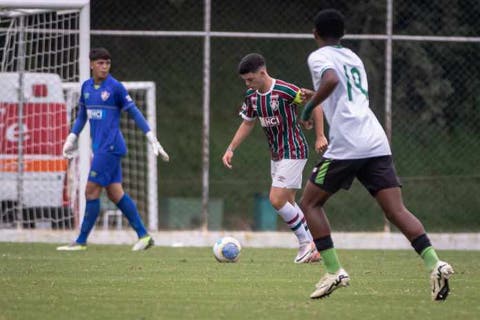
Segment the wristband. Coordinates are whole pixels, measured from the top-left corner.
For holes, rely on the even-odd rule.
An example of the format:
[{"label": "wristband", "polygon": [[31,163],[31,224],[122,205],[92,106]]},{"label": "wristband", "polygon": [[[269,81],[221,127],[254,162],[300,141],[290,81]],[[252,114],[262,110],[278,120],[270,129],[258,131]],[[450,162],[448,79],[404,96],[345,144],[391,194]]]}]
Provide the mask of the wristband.
[{"label": "wristband", "polygon": [[315,106],[312,101],[311,99],[310,101],[308,101],[304,108],[304,109],[301,115],[301,119],[304,121],[308,121],[310,119],[311,115],[312,112]]}]

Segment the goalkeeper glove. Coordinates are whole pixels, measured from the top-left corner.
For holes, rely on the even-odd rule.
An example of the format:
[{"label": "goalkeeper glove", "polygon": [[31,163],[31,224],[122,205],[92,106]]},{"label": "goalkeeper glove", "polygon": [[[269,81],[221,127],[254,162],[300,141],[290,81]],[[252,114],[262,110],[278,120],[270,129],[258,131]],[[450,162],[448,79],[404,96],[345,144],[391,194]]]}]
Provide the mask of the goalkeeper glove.
[{"label": "goalkeeper glove", "polygon": [[168,162],[169,160],[169,156],[165,151],[161,145],[158,140],[154,135],[152,131],[148,131],[146,135],[147,138],[152,147],[153,151],[156,156],[160,155],[163,161]]},{"label": "goalkeeper glove", "polygon": [[77,139],[77,135],[73,133],[70,133],[67,137],[65,142],[63,146],[63,156],[68,159],[72,159],[73,158],[77,155],[78,147]]}]

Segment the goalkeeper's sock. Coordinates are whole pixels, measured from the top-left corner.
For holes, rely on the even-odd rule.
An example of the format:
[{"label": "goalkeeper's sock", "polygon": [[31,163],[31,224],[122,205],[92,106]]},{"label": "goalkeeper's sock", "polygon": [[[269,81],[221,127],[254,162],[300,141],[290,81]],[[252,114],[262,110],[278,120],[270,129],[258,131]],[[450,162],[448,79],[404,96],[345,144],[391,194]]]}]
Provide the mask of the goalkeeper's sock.
[{"label": "goalkeeper's sock", "polygon": [[126,217],[133,228],[136,231],[138,238],[142,238],[148,234],[145,228],[136,206],[134,202],[126,192],[124,195],[116,205],[122,212]]},{"label": "goalkeeper's sock", "polygon": [[435,266],[439,259],[427,235],[423,234],[412,240],[411,244],[415,250],[422,258],[427,269],[431,271]]},{"label": "goalkeeper's sock", "polygon": [[335,248],[333,246],[333,242],[330,235],[320,238],[314,240],[317,250],[320,254],[323,262],[328,273],[335,274],[341,267]]},{"label": "goalkeeper's sock", "polygon": [[277,211],[282,218],[288,226],[294,233],[300,243],[310,242],[311,240],[307,231],[304,226],[304,218],[302,210],[297,210],[296,207],[287,201],[284,206]]},{"label": "goalkeeper's sock", "polygon": [[80,233],[76,241],[76,243],[84,245],[87,241],[90,232],[95,224],[97,218],[100,210],[100,199],[94,199],[92,200],[87,200],[86,205],[85,214],[82,223]]}]

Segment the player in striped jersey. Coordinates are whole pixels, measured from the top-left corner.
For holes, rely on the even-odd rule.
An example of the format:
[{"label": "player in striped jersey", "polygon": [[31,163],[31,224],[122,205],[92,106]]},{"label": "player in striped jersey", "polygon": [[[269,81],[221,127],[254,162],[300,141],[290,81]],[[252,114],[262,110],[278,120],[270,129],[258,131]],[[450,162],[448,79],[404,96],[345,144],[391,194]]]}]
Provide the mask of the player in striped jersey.
[{"label": "player in striped jersey", "polygon": [[57,250],[64,251],[75,251],[86,250],[87,238],[94,225],[100,210],[100,194],[104,187],[108,197],[120,209],[136,232],[139,239],[131,249],[135,251],[147,249],[153,244],[153,239],[147,232],[134,202],[123,189],[122,182],[121,160],[127,151],[126,145],[119,126],[122,111],[129,113],[137,125],[145,134],[155,154],[160,156],[164,161],[168,161],[169,157],[160,144],[142,114],[133,101],[123,85],[109,74],[111,63],[110,53],[105,48],[94,48],[89,54],[92,77],[83,83],[80,96],[78,116],[66,141],[63,148],[63,153],[66,158],[70,159],[74,157],[77,151],[77,139],[88,118],[90,126],[90,133],[92,141],[93,157],[85,193],[86,197],[86,208],[79,235],[73,244],[58,247]]},{"label": "player in striped jersey", "polygon": [[[224,165],[228,168],[233,168],[231,163],[235,150],[251,132],[258,118],[266,136],[271,154],[271,170],[272,184],[269,197],[271,203],[296,236],[299,242],[299,250],[294,262],[299,263],[318,261],[319,255],[314,246],[311,235],[305,222],[303,213],[295,201],[296,190],[301,188],[302,172],[307,160],[309,150],[306,139],[297,121],[297,104],[301,104],[301,90],[296,86],[290,83],[270,77],[267,71],[264,57],[259,54],[254,53],[244,56],[239,65],[238,72],[248,88],[245,99],[240,112],[243,121],[236,132],[222,159]],[[326,148],[326,141],[321,128],[322,136],[317,139],[324,142],[318,142],[318,149]],[[316,111],[315,115],[322,114]]]},{"label": "player in striped jersey", "polygon": [[323,259],[327,273],[318,283],[315,291],[311,294],[310,298],[321,298],[327,296],[338,287],[348,285],[349,276],[341,266],[333,245],[330,228],[323,206],[330,197],[341,188],[348,189],[356,177],[378,202],[385,215],[408,239],[417,253],[421,256],[430,274],[433,300],[445,300],[449,292],[448,278],[453,274],[453,269],[448,263],[440,261],[432,246],[421,222],[404,206],[399,181],[394,166],[388,140],[382,127],[369,107],[368,88],[367,77],[363,63],[357,55],[339,43],[344,34],[344,18],[337,10],[327,9],[319,12],[316,17],[314,35],[319,48],[308,56],[308,63],[316,92],[306,105],[301,120],[308,120],[313,109],[321,103],[330,128],[329,136],[330,144],[321,161],[316,165],[303,193],[301,204],[303,208],[317,248]]}]

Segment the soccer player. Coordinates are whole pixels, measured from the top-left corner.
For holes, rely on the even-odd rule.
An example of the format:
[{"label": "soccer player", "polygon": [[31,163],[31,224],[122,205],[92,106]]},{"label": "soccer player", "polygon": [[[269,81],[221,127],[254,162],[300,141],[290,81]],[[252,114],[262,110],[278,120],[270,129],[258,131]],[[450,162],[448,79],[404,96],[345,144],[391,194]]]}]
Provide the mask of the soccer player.
[{"label": "soccer player", "polygon": [[73,244],[58,247],[57,250],[73,251],[86,250],[87,238],[95,223],[100,210],[100,194],[104,187],[108,197],[120,209],[136,232],[139,239],[131,249],[135,251],[147,249],[154,244],[153,238],[147,233],[134,201],[123,191],[122,182],[121,160],[127,151],[126,144],[119,127],[121,112],[125,111],[134,119],[137,126],[145,133],[154,153],[165,161],[169,161],[169,157],[162,147],[147,123],[144,117],[135,104],[123,85],[109,74],[111,66],[111,55],[105,48],[94,48],[89,54],[92,77],[82,84],[78,115],[72,129],[63,146],[63,155],[70,160],[77,154],[77,139],[88,118],[92,143],[93,157],[86,187],[86,208],[79,236]]},{"label": "soccer player", "polygon": [[336,289],[349,284],[349,276],[340,263],[333,244],[329,223],[323,208],[327,200],[341,188],[349,189],[355,176],[378,202],[388,220],[403,233],[423,260],[426,267],[431,273],[432,300],[445,300],[449,292],[448,278],[453,274],[453,268],[447,263],[439,260],[422,224],[403,204],[401,186],[395,170],[389,143],[382,127],[369,107],[368,86],[365,69],[360,57],[339,43],[344,34],[344,19],[341,13],[332,9],[319,11],[315,19],[314,35],[319,48],[308,56],[308,63],[315,90],[302,113],[301,120],[308,120],[315,107],[321,103],[327,120],[330,126],[329,137],[330,143],[320,162],[315,166],[303,193],[301,203],[317,249],[321,254],[327,273],[318,283],[315,290],[310,297],[315,299],[327,296]]},{"label": "soccer player", "polygon": [[[239,114],[243,120],[223,156],[222,161],[227,168],[231,169],[234,152],[254,128],[256,118],[258,118],[266,136],[271,153],[271,171],[272,183],[269,196],[271,204],[296,236],[299,243],[299,250],[294,263],[307,263],[319,260],[319,255],[314,246],[311,235],[307,227],[303,213],[295,201],[296,190],[301,188],[302,178],[302,172],[307,160],[309,150],[306,139],[297,121],[296,108],[301,102],[301,90],[295,85],[269,76],[264,57],[256,53],[251,53],[242,58],[238,67],[238,72],[248,88],[243,105]],[[326,147],[326,139],[323,135],[323,145],[319,143],[319,149]],[[323,118],[320,122],[315,118],[323,127]]]}]

